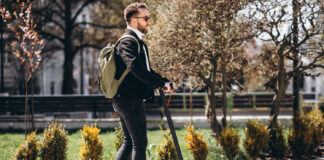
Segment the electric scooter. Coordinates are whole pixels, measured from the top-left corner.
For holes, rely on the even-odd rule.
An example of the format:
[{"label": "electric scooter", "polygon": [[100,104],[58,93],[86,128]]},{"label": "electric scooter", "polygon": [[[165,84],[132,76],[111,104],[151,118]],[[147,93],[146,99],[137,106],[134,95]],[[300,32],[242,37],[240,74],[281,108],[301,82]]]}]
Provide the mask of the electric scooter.
[{"label": "electric scooter", "polygon": [[[177,137],[175,131],[169,110],[167,106],[164,93],[162,89],[163,88],[159,88],[159,92],[162,100],[162,103],[164,108],[165,114],[167,118],[168,123],[171,133],[174,143],[176,150],[179,160],[183,160],[182,154],[180,148]],[[171,86],[172,88],[172,85]]]}]

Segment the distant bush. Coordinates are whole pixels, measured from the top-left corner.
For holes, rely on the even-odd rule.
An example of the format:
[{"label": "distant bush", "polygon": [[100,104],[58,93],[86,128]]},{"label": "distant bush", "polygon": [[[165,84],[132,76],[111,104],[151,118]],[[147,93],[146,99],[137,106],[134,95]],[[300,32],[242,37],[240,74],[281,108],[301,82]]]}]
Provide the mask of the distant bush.
[{"label": "distant bush", "polygon": [[169,129],[165,130],[161,127],[160,128],[164,137],[164,139],[161,144],[158,145],[156,149],[157,155],[157,159],[160,160],[178,160],[176,151],[175,146],[172,139],[170,134],[170,130]]},{"label": "distant bush", "polygon": [[280,125],[278,121],[275,122],[270,124],[272,125],[269,126],[270,134],[269,144],[270,150],[270,156],[274,158],[282,158],[284,157],[287,150],[286,141],[286,139],[284,135],[284,127],[281,125]]},{"label": "distant bush", "polygon": [[38,155],[38,150],[39,145],[36,138],[36,132],[32,132],[28,137],[24,143],[19,145],[19,146],[16,153],[15,154],[13,159],[16,160],[36,160]]},{"label": "distant bush", "polygon": [[248,121],[246,124],[245,133],[246,137],[244,141],[244,147],[247,152],[251,157],[252,159],[256,159],[261,153],[265,153],[268,152],[269,146],[268,141],[269,143],[269,132],[266,126],[262,125],[259,121],[255,120],[248,120]]},{"label": "distant bush", "polygon": [[225,156],[223,155],[222,150],[218,147],[217,143],[213,137],[210,137],[206,140],[208,141],[209,151],[207,159],[212,160],[226,160]]},{"label": "distant bush", "polygon": [[124,139],[123,136],[123,132],[121,126],[122,125],[117,125],[119,126],[115,127],[114,136],[114,146],[116,150],[117,151],[118,151],[122,144]]},{"label": "distant bush", "polygon": [[[114,142],[114,147],[117,153],[122,144],[124,140],[123,136],[123,132],[121,126],[121,124],[119,125],[118,126],[114,128],[114,138],[113,136]],[[131,154],[129,158],[130,160],[131,158]]]},{"label": "distant bush", "polygon": [[68,138],[67,139],[68,132],[63,128],[61,124],[57,126],[57,122],[52,122],[44,131],[41,138],[40,145],[40,158],[43,160],[62,160],[66,159],[66,155]]},{"label": "distant bush", "polygon": [[[156,158],[155,159],[156,155],[156,144],[150,144],[147,149],[146,151],[148,160],[155,160]],[[131,160],[131,156],[130,159]]]},{"label": "distant bush", "polygon": [[239,152],[239,137],[238,135],[233,128],[226,127],[222,132],[219,138],[218,139],[219,144],[221,145],[225,154],[227,158],[231,160],[234,159]]},{"label": "distant bush", "polygon": [[91,127],[90,127],[87,125],[86,124],[83,128],[83,129],[81,132],[82,140],[82,144],[80,148],[80,155],[79,155],[81,160],[101,160],[102,158],[103,150],[103,146],[99,136],[100,129],[99,129],[95,126],[91,125]]},{"label": "distant bush", "polygon": [[293,126],[291,130],[289,131],[288,138],[289,148],[293,154],[293,156],[297,159],[307,158],[311,158],[319,144],[320,144],[320,140],[323,138],[324,132],[324,126],[323,113],[319,110],[312,110],[312,111],[305,115],[300,115],[293,118]]},{"label": "distant bush", "polygon": [[195,160],[204,160],[207,158],[208,152],[208,146],[206,142],[203,138],[203,137],[202,133],[196,132],[194,132],[194,127],[193,125],[189,125],[185,128],[187,129],[187,134],[185,134],[184,138],[187,143],[186,146],[189,151],[193,154]]}]

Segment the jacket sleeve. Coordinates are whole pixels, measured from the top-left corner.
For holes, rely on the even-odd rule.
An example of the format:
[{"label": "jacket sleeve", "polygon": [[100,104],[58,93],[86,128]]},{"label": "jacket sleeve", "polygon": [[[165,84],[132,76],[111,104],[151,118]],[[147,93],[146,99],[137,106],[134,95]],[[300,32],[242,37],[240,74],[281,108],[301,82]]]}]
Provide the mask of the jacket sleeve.
[{"label": "jacket sleeve", "polygon": [[138,79],[143,82],[147,85],[152,87],[153,88],[163,87],[165,83],[165,82],[162,77],[155,74],[147,70],[145,63],[141,62],[139,57],[138,48],[137,42],[131,38],[125,38],[120,41],[120,48],[119,53],[122,59],[129,70],[131,74],[132,74]]},{"label": "jacket sleeve", "polygon": [[156,73],[151,67],[150,69],[152,74],[156,75],[157,76],[158,76],[163,79],[164,82],[170,82],[170,80],[166,79],[168,78],[163,77],[158,73]]}]

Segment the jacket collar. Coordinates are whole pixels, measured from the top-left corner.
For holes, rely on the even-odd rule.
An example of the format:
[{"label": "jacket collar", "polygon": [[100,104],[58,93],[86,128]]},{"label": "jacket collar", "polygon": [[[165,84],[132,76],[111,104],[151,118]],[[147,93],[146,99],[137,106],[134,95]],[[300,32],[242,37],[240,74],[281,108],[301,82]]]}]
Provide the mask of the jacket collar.
[{"label": "jacket collar", "polygon": [[142,37],[144,34],[137,29],[130,27],[132,26],[127,26],[127,30],[128,29],[136,33],[136,34],[142,41]]},{"label": "jacket collar", "polygon": [[135,32],[129,29],[125,29],[125,34],[131,35],[132,36],[139,40],[141,40]]}]

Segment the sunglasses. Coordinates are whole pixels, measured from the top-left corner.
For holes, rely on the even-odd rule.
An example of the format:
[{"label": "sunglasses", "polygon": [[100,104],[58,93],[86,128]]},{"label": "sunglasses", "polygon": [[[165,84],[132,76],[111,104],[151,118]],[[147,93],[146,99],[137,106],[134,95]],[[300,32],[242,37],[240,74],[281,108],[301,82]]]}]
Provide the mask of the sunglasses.
[{"label": "sunglasses", "polygon": [[146,22],[150,20],[150,17],[146,16],[142,16],[144,17],[132,17],[135,18],[144,18],[144,19]]}]

